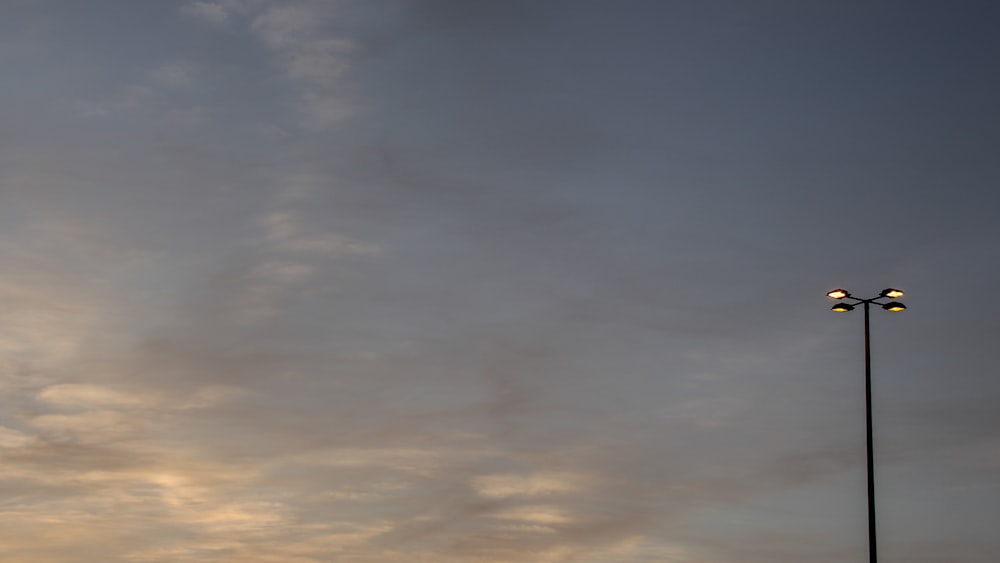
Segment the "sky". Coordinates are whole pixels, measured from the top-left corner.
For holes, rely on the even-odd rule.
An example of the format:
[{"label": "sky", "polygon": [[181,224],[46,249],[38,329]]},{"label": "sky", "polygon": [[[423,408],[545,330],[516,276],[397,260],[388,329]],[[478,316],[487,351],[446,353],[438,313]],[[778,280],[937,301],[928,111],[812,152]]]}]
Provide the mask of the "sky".
[{"label": "sky", "polygon": [[824,293],[840,286],[864,298],[893,286],[906,290],[904,313],[871,312],[878,545],[883,561],[981,563],[1000,553],[1000,379],[997,368],[1000,307],[989,298],[1000,282],[1000,105],[1000,7],[990,1],[486,0],[7,0],[0,5],[0,505],[0,562],[459,563],[846,563],[867,560],[862,312],[834,314]]}]

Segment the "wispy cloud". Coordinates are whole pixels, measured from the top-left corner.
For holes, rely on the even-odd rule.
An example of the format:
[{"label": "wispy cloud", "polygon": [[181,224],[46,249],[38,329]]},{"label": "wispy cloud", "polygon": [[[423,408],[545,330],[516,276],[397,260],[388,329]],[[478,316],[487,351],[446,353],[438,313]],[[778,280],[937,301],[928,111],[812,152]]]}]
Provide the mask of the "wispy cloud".
[{"label": "wispy cloud", "polygon": [[195,83],[194,72],[191,64],[173,61],[165,63],[155,68],[150,71],[150,80],[167,87],[186,88],[191,86]]},{"label": "wispy cloud", "polygon": [[341,123],[357,114],[359,106],[350,93],[352,87],[347,75],[351,69],[357,47],[354,40],[341,33],[331,32],[332,24],[336,23],[338,5],[315,2],[196,2],[185,6],[185,11],[211,24],[226,24],[238,17],[251,33],[273,53],[274,63],[284,77],[298,88],[297,101],[293,104],[303,118],[298,125],[307,130],[323,130]]},{"label": "wispy cloud", "polygon": [[231,16],[227,3],[208,1],[196,1],[185,6],[184,11],[192,16],[206,22],[219,25],[227,23]]},{"label": "wispy cloud", "polygon": [[260,8],[259,7],[268,0],[198,0],[185,4],[182,8],[182,12],[203,22],[216,25],[224,25],[229,23],[234,19]]},{"label": "wispy cloud", "polygon": [[252,20],[251,27],[265,43],[272,47],[280,49],[290,47],[294,48],[301,46],[304,40],[319,33],[323,26],[324,15],[321,5],[314,3],[293,3],[272,3]]},{"label": "wispy cloud", "polygon": [[[988,292],[999,276],[989,258],[997,229],[992,134],[984,124],[1000,91],[989,79],[996,34],[975,11],[867,9],[864,21],[818,4],[706,10],[701,3],[529,1],[189,0],[179,3],[123,2],[57,10],[45,2],[15,1],[0,7],[0,66],[18,79],[0,92],[0,342],[0,561],[498,563],[847,563],[864,551],[864,418],[858,317],[828,318],[821,293],[836,285],[859,288],[879,278],[914,290],[913,316],[874,317],[880,515],[895,526],[893,548],[902,560],[980,563],[998,550],[994,528],[998,459],[992,349],[997,311],[988,302],[967,308],[922,296]],[[879,194],[896,206],[855,205],[849,220],[827,209],[831,197],[860,202]],[[829,250],[868,248],[874,239],[892,254]],[[948,28],[969,32],[950,42]]]}]

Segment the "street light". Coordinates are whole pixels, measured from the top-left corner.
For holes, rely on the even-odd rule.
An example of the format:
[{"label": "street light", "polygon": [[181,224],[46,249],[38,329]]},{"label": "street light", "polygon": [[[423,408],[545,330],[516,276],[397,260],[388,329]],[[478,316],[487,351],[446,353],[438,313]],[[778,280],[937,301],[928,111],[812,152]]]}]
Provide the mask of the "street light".
[{"label": "street light", "polygon": [[[868,513],[869,543],[869,563],[877,563],[876,535],[874,497],[874,477],[872,421],[870,341],[869,320],[869,305],[875,304],[890,312],[899,312],[905,310],[906,306],[898,301],[880,302],[879,299],[895,299],[904,296],[904,292],[895,288],[888,288],[880,292],[879,296],[868,299],[862,299],[851,296],[846,290],[838,288],[828,292],[826,296],[839,301],[831,308],[835,312],[850,312],[859,304],[863,304],[864,314],[865,361],[866,409],[867,465]],[[844,302],[849,300],[854,302]]]}]

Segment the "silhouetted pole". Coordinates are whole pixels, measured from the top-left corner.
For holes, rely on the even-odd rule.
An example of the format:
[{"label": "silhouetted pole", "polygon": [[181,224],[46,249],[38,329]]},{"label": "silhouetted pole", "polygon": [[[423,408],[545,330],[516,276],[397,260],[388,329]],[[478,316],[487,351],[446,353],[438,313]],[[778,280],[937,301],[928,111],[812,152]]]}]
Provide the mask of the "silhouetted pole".
[{"label": "silhouetted pole", "polygon": [[867,475],[868,511],[869,563],[877,563],[877,550],[875,513],[874,478],[873,445],[873,430],[871,378],[870,332],[869,325],[869,301],[865,299],[864,303],[865,370],[866,402]]}]

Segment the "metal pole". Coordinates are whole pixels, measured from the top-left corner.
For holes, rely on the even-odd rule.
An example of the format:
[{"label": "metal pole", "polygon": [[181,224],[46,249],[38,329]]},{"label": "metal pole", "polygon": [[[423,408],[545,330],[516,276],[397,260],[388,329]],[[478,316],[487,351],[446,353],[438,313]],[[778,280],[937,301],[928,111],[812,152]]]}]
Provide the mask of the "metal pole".
[{"label": "metal pole", "polygon": [[874,478],[872,416],[871,367],[869,317],[869,301],[864,301],[865,361],[866,410],[867,458],[868,519],[869,537],[869,563],[877,563],[876,536],[875,513]]}]

